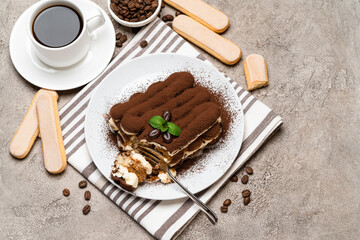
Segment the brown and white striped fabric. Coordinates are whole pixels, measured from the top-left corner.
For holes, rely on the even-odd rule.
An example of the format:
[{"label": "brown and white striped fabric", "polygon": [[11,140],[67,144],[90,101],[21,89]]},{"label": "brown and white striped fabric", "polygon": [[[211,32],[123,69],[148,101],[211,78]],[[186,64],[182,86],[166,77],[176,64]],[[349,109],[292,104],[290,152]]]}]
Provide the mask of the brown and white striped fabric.
[{"label": "brown and white striped fabric", "polygon": [[[85,87],[70,101],[60,110],[61,125],[68,162],[101,191],[155,237],[159,239],[172,239],[179,235],[200,210],[191,200],[184,199],[167,201],[159,201],[139,198],[126,193],[111,184],[97,169],[90,156],[86,145],[84,133],[84,124],[86,109],[94,90],[103,79],[117,66],[133,58],[153,53],[170,52],[198,58],[210,64],[200,53],[158,18],[153,23],[142,29],[108,66],[99,77]],[[237,171],[282,123],[281,118],[270,109],[243,89],[234,81],[227,78],[239,96],[245,116],[245,132],[241,150],[233,165],[224,177],[208,189],[198,194],[204,202],[208,202],[233,173]],[[139,43],[143,40],[147,40],[148,44],[147,48],[141,48]]]}]

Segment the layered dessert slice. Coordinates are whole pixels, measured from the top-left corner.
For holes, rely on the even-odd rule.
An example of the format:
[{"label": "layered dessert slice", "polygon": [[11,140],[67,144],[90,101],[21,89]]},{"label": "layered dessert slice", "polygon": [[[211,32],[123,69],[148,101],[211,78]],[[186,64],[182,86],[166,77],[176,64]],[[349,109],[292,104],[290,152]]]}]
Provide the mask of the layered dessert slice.
[{"label": "layered dessert slice", "polygon": [[[121,150],[127,152],[133,152],[137,154],[137,146],[144,146],[150,147],[163,155],[165,160],[171,168],[179,165],[186,159],[190,158],[207,146],[216,143],[222,133],[221,116],[221,111],[220,107],[216,102],[213,95],[207,88],[200,86],[195,83],[193,75],[188,72],[178,72],[172,74],[164,81],[152,84],[145,92],[133,94],[127,102],[115,104],[110,110],[110,118],[109,122],[112,129],[116,134],[121,143]],[[138,182],[142,182],[146,177],[134,170],[122,161],[114,161],[116,166],[113,172],[125,168],[136,175],[138,173]],[[146,175],[159,174],[155,165],[151,171],[146,172]],[[144,163],[140,161],[136,163],[144,167]],[[121,180],[115,180],[121,184]],[[165,176],[161,175],[163,180]]]}]

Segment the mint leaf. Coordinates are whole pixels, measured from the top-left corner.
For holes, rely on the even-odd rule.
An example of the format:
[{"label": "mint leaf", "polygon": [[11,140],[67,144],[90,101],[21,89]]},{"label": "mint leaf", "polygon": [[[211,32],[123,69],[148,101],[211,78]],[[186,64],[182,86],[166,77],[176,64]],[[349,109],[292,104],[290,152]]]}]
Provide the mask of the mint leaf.
[{"label": "mint leaf", "polygon": [[167,129],[166,122],[161,116],[155,116],[153,117],[149,120],[149,123],[153,128],[163,130],[160,128],[162,128],[166,127]]},{"label": "mint leaf", "polygon": [[164,132],[168,131],[168,127],[165,125],[166,126],[163,126],[159,129],[163,132]]},{"label": "mint leaf", "polygon": [[175,136],[179,136],[181,132],[181,130],[176,124],[169,122],[167,122],[168,132],[173,135]]}]

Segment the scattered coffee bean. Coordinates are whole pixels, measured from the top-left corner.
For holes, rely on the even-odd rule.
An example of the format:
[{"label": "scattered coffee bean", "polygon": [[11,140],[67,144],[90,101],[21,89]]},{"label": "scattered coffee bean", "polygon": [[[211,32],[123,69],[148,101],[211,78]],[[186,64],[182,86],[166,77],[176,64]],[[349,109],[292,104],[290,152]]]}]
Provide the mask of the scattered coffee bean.
[{"label": "scattered coffee bean", "polygon": [[248,190],[243,190],[242,193],[243,198],[249,197],[251,194],[252,193]]},{"label": "scattered coffee bean", "polygon": [[84,195],[84,199],[86,200],[90,200],[91,196],[91,192],[89,191],[85,191]]},{"label": "scattered coffee bean", "polygon": [[142,40],[144,41],[141,41],[140,46],[143,48],[147,47],[148,43],[146,40]]},{"label": "scattered coffee bean", "polygon": [[161,8],[164,8],[165,6],[165,2],[162,1],[161,6]]},{"label": "scattered coffee bean", "polygon": [[86,215],[90,212],[91,208],[91,206],[90,205],[86,205],[86,207],[85,205],[82,211],[84,215]]},{"label": "scattered coffee bean", "polygon": [[78,185],[80,188],[84,188],[87,187],[87,181],[83,180],[81,181],[80,181]]},{"label": "scattered coffee bean", "polygon": [[243,202],[245,206],[249,204],[251,201],[250,197],[245,197],[243,200]]},{"label": "scattered coffee bean", "polygon": [[122,35],[120,38],[120,42],[123,43],[125,43],[127,40],[127,36],[126,35]]},{"label": "scattered coffee bean", "polygon": [[254,174],[253,173],[253,169],[249,166],[245,168],[246,173],[250,175]]},{"label": "scattered coffee bean", "polygon": [[237,182],[238,181],[238,177],[235,175],[232,177],[231,177],[230,181],[233,182]]},{"label": "scattered coffee bean", "polygon": [[230,206],[231,204],[231,200],[230,199],[226,199],[223,203],[224,206]]},{"label": "scattered coffee bean", "polygon": [[165,22],[169,21],[173,21],[174,17],[172,15],[168,14],[166,16],[165,14],[162,18],[163,21]]},{"label": "scattered coffee bean", "polygon": [[175,16],[178,16],[182,14],[182,12],[177,10],[175,14]]},{"label": "scattered coffee bean", "polygon": [[150,130],[149,137],[151,140],[155,139],[160,136],[161,132],[160,129],[155,129],[151,131]]},{"label": "scattered coffee bean", "polygon": [[165,111],[162,116],[163,119],[168,122],[171,121],[172,117],[172,115],[170,111]]},{"label": "scattered coffee bean", "polygon": [[121,38],[122,34],[122,32],[121,34],[120,32],[116,34],[116,40],[119,40]]},{"label": "scattered coffee bean", "polygon": [[67,197],[68,196],[70,195],[70,190],[66,188],[64,189],[63,190],[63,195]]},{"label": "scattered coffee bean", "polygon": [[172,28],[172,23],[171,22],[169,23],[166,24],[171,28]]},{"label": "scattered coffee bean", "polygon": [[222,213],[227,213],[228,211],[228,207],[226,206],[221,206],[220,209]]},{"label": "scattered coffee bean", "polygon": [[163,141],[166,143],[171,143],[173,139],[172,135],[168,132],[164,132],[162,135]]},{"label": "scattered coffee bean", "polygon": [[122,46],[122,45],[121,41],[116,41],[116,47],[117,47],[121,48]]},{"label": "scattered coffee bean", "polygon": [[241,179],[241,181],[243,184],[247,184],[249,179],[248,175],[244,175]]}]

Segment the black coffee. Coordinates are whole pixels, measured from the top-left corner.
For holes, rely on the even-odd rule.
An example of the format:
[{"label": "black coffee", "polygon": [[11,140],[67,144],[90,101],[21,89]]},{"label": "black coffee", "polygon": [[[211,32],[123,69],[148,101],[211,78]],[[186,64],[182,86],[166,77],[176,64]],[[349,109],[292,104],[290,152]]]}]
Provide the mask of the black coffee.
[{"label": "black coffee", "polygon": [[56,5],[47,8],[43,10],[38,14],[33,23],[33,34],[36,40],[43,45],[53,48],[57,48],[65,46],[73,42],[79,36],[81,32],[83,27],[83,23],[81,18],[79,14],[73,9],[69,7],[61,5]]}]

